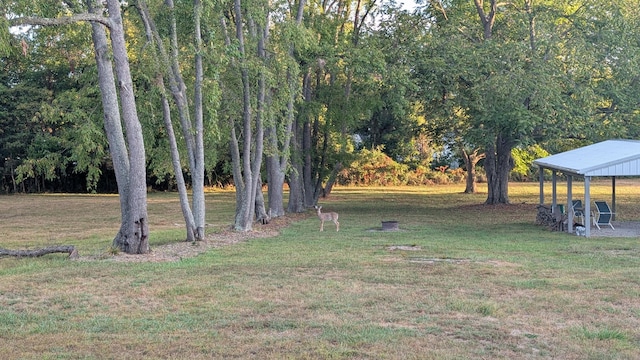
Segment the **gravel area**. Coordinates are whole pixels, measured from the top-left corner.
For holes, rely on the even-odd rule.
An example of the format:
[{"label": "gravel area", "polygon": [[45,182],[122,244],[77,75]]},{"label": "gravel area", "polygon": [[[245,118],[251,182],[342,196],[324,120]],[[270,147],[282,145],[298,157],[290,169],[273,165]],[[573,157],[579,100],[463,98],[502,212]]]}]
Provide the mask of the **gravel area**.
[{"label": "gravel area", "polygon": [[615,229],[612,229],[608,226],[601,226],[600,230],[594,226],[591,227],[591,237],[636,237],[640,236],[640,222],[630,221],[620,222],[616,221],[612,221],[612,224]]}]

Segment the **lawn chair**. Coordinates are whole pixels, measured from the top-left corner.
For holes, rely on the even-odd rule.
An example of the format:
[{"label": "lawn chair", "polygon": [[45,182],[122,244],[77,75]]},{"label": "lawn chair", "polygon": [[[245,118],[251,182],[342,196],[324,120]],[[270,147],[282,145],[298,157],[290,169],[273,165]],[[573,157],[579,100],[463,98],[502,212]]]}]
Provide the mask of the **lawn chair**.
[{"label": "lawn chair", "polygon": [[572,200],[572,210],[574,215],[574,220],[575,222],[575,218],[579,217],[581,218],[581,222],[580,224],[584,225],[585,222],[584,217],[584,210],[582,202],[582,200]]},{"label": "lawn chair", "polygon": [[613,213],[610,208],[608,204],[604,201],[594,201],[596,207],[597,213],[593,214],[593,222],[596,227],[600,230],[600,225],[607,225],[611,227],[611,229],[615,229],[611,223],[611,220],[613,216]]}]

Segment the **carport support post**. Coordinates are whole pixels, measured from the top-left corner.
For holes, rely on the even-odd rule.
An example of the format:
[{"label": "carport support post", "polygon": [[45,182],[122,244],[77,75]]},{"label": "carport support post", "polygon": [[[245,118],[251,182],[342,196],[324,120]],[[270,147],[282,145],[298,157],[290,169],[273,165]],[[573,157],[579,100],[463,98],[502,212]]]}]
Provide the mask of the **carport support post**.
[{"label": "carport support post", "polygon": [[556,212],[557,206],[557,172],[553,169],[552,176],[552,213]]},{"label": "carport support post", "polygon": [[544,169],[543,167],[539,167],[539,203],[540,205],[544,205]]},{"label": "carport support post", "polygon": [[616,178],[614,175],[612,178],[612,212],[613,212],[612,216],[612,220],[616,221],[615,220],[616,216]]},{"label": "carport support post", "polygon": [[585,224],[583,224],[585,227],[585,235],[587,238],[590,237],[591,219],[590,202],[590,176],[584,176],[584,183],[585,191],[584,189],[585,197],[584,211],[585,219]]},{"label": "carport support post", "polygon": [[568,217],[567,232],[569,233],[573,233],[574,215],[572,200],[572,182],[573,176],[568,174],[567,179],[567,208],[566,206]]}]

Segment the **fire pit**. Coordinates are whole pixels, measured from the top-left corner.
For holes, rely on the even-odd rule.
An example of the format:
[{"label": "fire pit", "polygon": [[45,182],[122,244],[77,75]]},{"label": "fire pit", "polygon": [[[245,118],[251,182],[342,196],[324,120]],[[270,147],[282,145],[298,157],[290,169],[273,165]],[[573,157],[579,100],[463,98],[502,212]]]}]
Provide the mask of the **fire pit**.
[{"label": "fire pit", "polygon": [[395,231],[399,230],[399,225],[398,221],[382,221],[382,231]]}]

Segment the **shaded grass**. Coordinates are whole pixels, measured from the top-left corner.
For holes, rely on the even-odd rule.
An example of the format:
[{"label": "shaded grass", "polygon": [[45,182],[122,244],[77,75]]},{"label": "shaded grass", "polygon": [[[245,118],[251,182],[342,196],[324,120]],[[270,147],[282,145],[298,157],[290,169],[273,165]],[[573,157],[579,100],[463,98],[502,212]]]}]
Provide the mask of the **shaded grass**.
[{"label": "shaded grass", "polygon": [[[337,233],[327,226],[322,234],[315,217],[295,223],[273,238],[258,238],[173,263],[114,263],[109,261],[73,262],[55,254],[37,259],[0,259],[0,347],[6,358],[179,358],[344,359],[348,358],[437,359],[501,358],[632,359],[640,357],[640,304],[640,245],[636,239],[610,238],[582,238],[551,232],[534,225],[538,184],[511,184],[510,195],[514,205],[482,206],[485,194],[465,195],[452,185],[423,188],[338,188],[330,200],[321,201],[324,210],[340,212],[341,231]],[[35,247],[60,241],[76,244],[82,253],[99,253],[109,246],[111,236],[118,229],[117,198],[65,196],[0,196],[0,207],[11,207],[12,219],[0,214],[3,247]],[[176,194],[151,194],[149,207],[154,247],[183,238]],[[209,233],[228,227],[233,211],[233,193],[207,194]],[[619,184],[617,191],[620,216],[630,219],[638,214],[635,184]],[[381,220],[399,220],[401,232],[377,232]],[[100,215],[86,210],[99,205],[117,215]],[[389,250],[396,245],[406,245],[412,250]],[[63,211],[52,212],[50,201]]]}]

